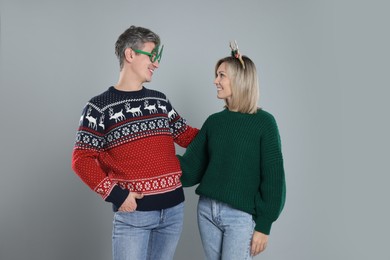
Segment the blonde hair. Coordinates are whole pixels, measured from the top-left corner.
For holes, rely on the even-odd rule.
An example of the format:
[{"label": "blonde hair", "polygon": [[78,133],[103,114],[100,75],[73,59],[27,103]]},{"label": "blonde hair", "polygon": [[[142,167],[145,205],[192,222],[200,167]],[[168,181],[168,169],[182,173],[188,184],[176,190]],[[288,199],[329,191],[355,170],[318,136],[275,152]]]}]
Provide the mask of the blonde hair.
[{"label": "blonde hair", "polygon": [[239,112],[244,113],[252,114],[256,113],[258,109],[259,89],[259,82],[256,67],[252,60],[245,56],[241,56],[245,64],[245,70],[241,63],[237,58],[229,56],[221,59],[216,63],[215,72],[216,77],[217,75],[217,71],[219,67],[222,63],[226,64],[227,75],[230,81],[231,91],[232,89],[232,95],[228,103],[225,98],[225,107],[230,110]]}]

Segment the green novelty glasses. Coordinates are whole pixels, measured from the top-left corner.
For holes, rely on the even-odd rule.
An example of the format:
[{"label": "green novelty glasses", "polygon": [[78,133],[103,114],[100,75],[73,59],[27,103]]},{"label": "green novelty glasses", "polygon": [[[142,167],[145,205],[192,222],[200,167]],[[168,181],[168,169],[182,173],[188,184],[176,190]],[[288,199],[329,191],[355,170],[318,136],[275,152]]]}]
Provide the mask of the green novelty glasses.
[{"label": "green novelty glasses", "polygon": [[153,49],[151,53],[140,50],[134,50],[134,52],[141,54],[143,54],[149,56],[151,62],[153,63],[157,61],[160,63],[164,46],[163,44],[160,50],[159,49],[159,45]]}]

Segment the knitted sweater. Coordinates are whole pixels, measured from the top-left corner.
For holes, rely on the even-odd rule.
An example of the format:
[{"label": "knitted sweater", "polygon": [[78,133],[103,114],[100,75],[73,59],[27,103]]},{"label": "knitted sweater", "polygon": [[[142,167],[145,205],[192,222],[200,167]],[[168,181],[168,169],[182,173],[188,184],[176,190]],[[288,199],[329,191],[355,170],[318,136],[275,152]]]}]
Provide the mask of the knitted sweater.
[{"label": "knitted sweater", "polygon": [[141,192],[145,195],[143,199],[137,201],[137,210],[151,210],[165,208],[176,205],[184,200],[182,186],[180,181],[181,171],[179,162],[175,155],[174,142],[186,148],[199,131],[187,125],[185,120],[175,111],[171,104],[163,93],[145,88],[138,91],[128,92],[117,90],[111,86],[107,91],[91,99],[86,105],[81,116],[72,157],[72,168],[81,179],[92,189],[108,202],[112,202],[116,209],[120,207],[130,192]]},{"label": "knitted sweater", "polygon": [[276,220],[284,207],[285,197],[285,181],[280,139],[277,126],[273,116],[264,110],[260,110],[255,114],[246,114],[224,110],[208,117],[197,136],[187,149],[183,156],[178,156],[183,172],[181,179],[184,187],[200,183],[195,193],[229,204],[233,207],[253,215],[256,225],[254,229],[265,234],[270,233],[272,223]]}]

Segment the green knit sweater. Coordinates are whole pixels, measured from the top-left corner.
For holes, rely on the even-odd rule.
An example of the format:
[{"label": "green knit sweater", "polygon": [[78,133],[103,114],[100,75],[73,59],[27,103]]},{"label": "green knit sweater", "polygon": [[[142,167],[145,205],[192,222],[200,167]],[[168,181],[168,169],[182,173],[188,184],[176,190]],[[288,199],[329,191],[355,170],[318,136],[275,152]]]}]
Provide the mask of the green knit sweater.
[{"label": "green knit sweater", "polygon": [[178,156],[183,173],[181,180],[184,187],[192,186],[200,183],[195,193],[229,204],[233,207],[253,215],[256,230],[265,234],[269,234],[273,223],[279,216],[283,208],[285,200],[285,179],[280,139],[277,125],[273,116],[260,108],[256,114],[246,114],[224,110],[208,117],[197,136],[189,146],[183,156]]}]

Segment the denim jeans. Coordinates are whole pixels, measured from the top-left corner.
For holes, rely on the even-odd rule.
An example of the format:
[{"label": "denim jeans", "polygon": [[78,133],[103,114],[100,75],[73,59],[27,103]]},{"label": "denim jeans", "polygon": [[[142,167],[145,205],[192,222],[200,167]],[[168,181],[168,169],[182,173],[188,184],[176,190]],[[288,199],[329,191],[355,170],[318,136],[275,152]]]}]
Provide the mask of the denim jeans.
[{"label": "denim jeans", "polygon": [[113,246],[113,260],[172,260],[179,240],[183,225],[184,203],[181,203],[176,206],[162,210],[150,211],[118,212],[115,213],[113,224],[113,236],[112,240]]},{"label": "denim jeans", "polygon": [[252,237],[255,225],[251,214],[235,209],[224,203],[202,196],[199,199],[197,211],[198,211],[198,225],[205,254],[207,260],[238,260],[253,259],[250,255],[250,250]]}]

